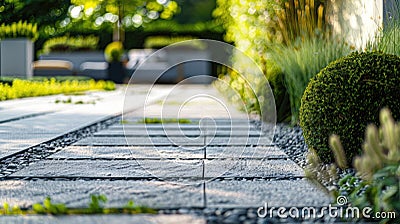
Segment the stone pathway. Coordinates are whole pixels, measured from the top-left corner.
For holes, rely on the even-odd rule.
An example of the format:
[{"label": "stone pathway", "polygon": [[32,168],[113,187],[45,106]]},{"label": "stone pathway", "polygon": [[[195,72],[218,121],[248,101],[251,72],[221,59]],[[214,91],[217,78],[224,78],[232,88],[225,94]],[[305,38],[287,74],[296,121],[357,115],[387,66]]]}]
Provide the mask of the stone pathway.
[{"label": "stone pathway", "polygon": [[[136,203],[158,209],[164,213],[179,213],[172,215],[107,216],[41,217],[0,217],[0,223],[24,223],[27,219],[31,223],[64,223],[79,222],[111,223],[118,219],[140,223],[201,223],[214,221],[204,213],[220,210],[256,209],[268,202],[268,207],[284,207],[327,206],[331,200],[321,188],[305,178],[304,171],[272,142],[272,137],[260,131],[257,124],[231,106],[211,86],[189,85],[177,87],[156,85],[148,95],[149,86],[132,86],[125,93],[121,90],[108,93],[92,93],[86,96],[86,100],[97,99],[96,104],[78,105],[60,105],[53,103],[57,96],[6,102],[0,102],[0,159],[4,170],[0,185],[0,201],[26,208],[48,196],[56,203],[64,203],[69,207],[86,207],[90,194],[104,194],[108,197],[107,207],[123,207],[130,199]],[[88,126],[112,118],[112,122],[104,126],[101,131],[87,133],[68,144],[56,146],[44,156],[35,159],[30,154],[42,153],[31,149],[40,143],[59,137]],[[187,124],[180,123],[150,124],[140,123],[143,117],[186,118],[191,121]],[[237,214],[224,212],[225,219],[233,218],[233,223],[241,222]],[[28,112],[26,104],[34,104],[36,109]],[[26,159],[19,162],[16,156],[24,154]],[[121,119],[116,115],[126,112]],[[253,220],[258,221],[253,213]]]}]

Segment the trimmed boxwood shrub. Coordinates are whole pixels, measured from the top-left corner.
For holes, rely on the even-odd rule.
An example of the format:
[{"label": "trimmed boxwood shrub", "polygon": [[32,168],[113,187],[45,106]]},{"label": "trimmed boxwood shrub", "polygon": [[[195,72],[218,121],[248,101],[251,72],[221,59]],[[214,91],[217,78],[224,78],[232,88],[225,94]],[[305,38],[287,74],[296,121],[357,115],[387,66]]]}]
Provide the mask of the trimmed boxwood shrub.
[{"label": "trimmed boxwood shrub", "polygon": [[353,157],[361,152],[364,135],[364,130],[369,123],[374,123],[378,126],[379,110],[387,106],[392,112],[395,120],[399,120],[400,116],[400,57],[377,52],[368,52],[366,53],[353,53],[345,57],[332,62],[311,80],[306,89],[302,98],[300,112],[300,122],[305,140],[310,150],[314,150],[320,158],[322,162],[329,163],[334,161],[333,153],[331,152],[328,141],[330,135],[335,134],[340,136],[349,163],[350,165]]}]

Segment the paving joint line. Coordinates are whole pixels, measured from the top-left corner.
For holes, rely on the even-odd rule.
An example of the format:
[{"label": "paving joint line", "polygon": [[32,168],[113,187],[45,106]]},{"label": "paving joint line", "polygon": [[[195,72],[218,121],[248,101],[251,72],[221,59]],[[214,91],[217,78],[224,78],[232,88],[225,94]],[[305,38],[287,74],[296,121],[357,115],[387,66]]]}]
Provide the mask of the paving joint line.
[{"label": "paving joint line", "polygon": [[[103,144],[91,144],[93,145],[85,144],[75,144],[72,146],[84,146],[103,147],[199,147],[202,145],[196,144],[187,144],[183,145],[171,144],[158,144],[154,145],[150,144],[137,144],[133,145],[123,144],[115,144],[111,145]],[[219,145],[213,144],[211,145],[206,145],[209,147],[258,147],[272,147],[277,146],[274,144],[243,144],[231,145],[221,144]]]},{"label": "paving joint line", "polygon": [[191,177],[149,177],[107,177],[101,176],[97,177],[75,176],[76,177],[70,176],[15,176],[8,176],[1,179],[2,181],[9,180],[13,180],[36,181],[40,180],[51,181],[75,181],[79,180],[86,181],[92,181],[96,180],[103,181],[114,181],[118,180],[135,181],[174,181],[181,180],[198,181],[202,181],[201,183],[193,184],[200,186],[208,182],[217,181],[269,181],[292,180],[298,180],[305,179],[305,176],[291,176],[283,177],[269,176],[257,177],[253,176],[249,177]]},{"label": "paving joint line", "polygon": [[48,112],[32,113],[34,114],[25,115],[17,117],[4,120],[0,120],[0,124],[8,123],[10,122],[26,119],[30,118],[35,117],[41,116],[57,112],[55,111],[46,111]]},{"label": "paving joint line", "polygon": [[185,160],[189,161],[194,160],[205,160],[209,161],[218,160],[223,160],[221,161],[228,160],[240,161],[247,160],[260,161],[269,160],[288,160],[290,159],[286,156],[276,156],[272,157],[243,157],[239,158],[233,157],[226,157],[222,158],[212,157],[206,158],[202,157],[192,158],[166,157],[158,158],[154,157],[154,158],[147,157],[139,158],[141,157],[121,158],[97,157],[96,158],[86,157],[75,158],[65,157],[53,157],[49,158],[49,157],[42,159],[49,161],[115,161],[126,161],[147,160]]},{"label": "paving joint line", "polygon": [[119,121],[121,115],[114,115],[95,122],[77,130],[70,132],[64,134],[30,147],[23,149],[19,151],[6,156],[0,158],[0,180],[7,176],[24,168],[40,161],[51,155],[60,151],[64,148],[86,137],[90,133],[94,131],[100,130]]}]

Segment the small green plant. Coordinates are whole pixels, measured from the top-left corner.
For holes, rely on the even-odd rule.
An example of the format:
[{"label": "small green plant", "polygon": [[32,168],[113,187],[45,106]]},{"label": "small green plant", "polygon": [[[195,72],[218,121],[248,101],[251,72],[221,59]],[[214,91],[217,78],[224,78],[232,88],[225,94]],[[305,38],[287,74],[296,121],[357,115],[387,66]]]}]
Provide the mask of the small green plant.
[{"label": "small green plant", "polygon": [[113,42],[107,45],[104,52],[106,60],[109,62],[117,62],[121,61],[124,53],[124,48],[122,42],[116,41]]},{"label": "small green plant", "polygon": [[0,215],[16,215],[23,214],[23,211],[17,206],[9,207],[11,206],[7,203],[4,203],[3,206],[3,208],[0,208]]},{"label": "small green plant", "polygon": [[91,194],[90,197],[90,201],[87,208],[68,208],[65,204],[59,203],[53,203],[50,198],[51,197],[46,197],[43,201],[43,203],[39,203],[33,204],[31,209],[21,209],[17,206],[10,207],[9,203],[4,203],[2,209],[0,206],[0,215],[28,215],[37,214],[60,215],[77,215],[82,214],[86,215],[91,214],[137,214],[142,213],[155,214],[156,212],[155,210],[145,206],[139,206],[135,205],[133,201],[130,200],[123,208],[104,208],[104,205],[107,201],[107,197],[104,195]]},{"label": "small green plant", "polygon": [[184,119],[180,118],[181,119],[169,118],[161,118],[163,119],[157,118],[145,118],[138,121],[136,122],[139,123],[151,124],[162,123],[175,123],[188,124],[192,123],[192,121],[188,119]]},{"label": "small green plant", "polygon": [[92,36],[81,36],[73,37],[67,36],[57,37],[51,38],[44,42],[42,50],[41,49],[40,54],[47,54],[51,52],[63,52],[80,51],[84,51],[95,50],[97,47],[99,40],[99,38],[95,36],[91,35]]},{"label": "small green plant", "polygon": [[91,202],[89,204],[89,212],[93,214],[102,213],[104,212],[103,204],[107,202],[107,197],[104,195],[91,195]]},{"label": "small green plant", "polygon": [[96,101],[95,100],[85,101],[81,100],[75,101],[72,100],[72,98],[69,98],[65,100],[56,99],[55,102],[57,105],[58,103],[71,104],[79,105],[86,104],[96,104]]},{"label": "small green plant", "polygon": [[61,204],[58,204],[52,203],[50,197],[46,197],[43,202],[42,204],[38,203],[32,205],[32,208],[35,213],[40,214],[49,214],[56,215],[67,214],[67,209],[65,205],[60,203]]},{"label": "small green plant", "polygon": [[300,126],[302,127],[304,138],[310,150],[314,150],[323,163],[329,164],[334,161],[334,157],[329,145],[329,136],[335,134],[339,136],[345,150],[347,161],[350,165],[353,158],[361,153],[361,145],[363,141],[363,132],[369,123],[373,123],[377,124],[379,119],[379,110],[384,107],[388,107],[392,110],[394,119],[400,119],[400,98],[398,97],[400,89],[400,70],[397,68],[400,63],[400,58],[396,56],[377,52],[368,52],[364,53],[353,53],[330,64],[311,80],[301,100],[300,117]]},{"label": "small green plant", "polygon": [[[395,214],[397,220],[388,219],[380,220],[383,223],[400,221],[400,123],[396,123],[387,108],[380,111],[380,121],[381,125],[379,129],[374,125],[369,125],[366,130],[363,148],[363,154],[355,158],[354,162],[354,166],[357,171],[357,177],[347,175],[338,182],[340,188],[336,195],[347,195],[352,205],[362,208],[368,207],[372,208],[374,212],[387,212],[387,214]],[[333,150],[342,153],[335,153],[335,155],[342,154],[337,160],[343,160],[343,150],[340,142],[336,136],[331,136],[331,146]]]},{"label": "small green plant", "polygon": [[28,23],[27,21],[18,21],[20,22],[15,22],[11,24],[5,24],[3,23],[0,27],[0,40],[8,38],[27,38],[34,42],[35,41],[36,41],[39,36],[39,34],[37,30],[37,24]]}]

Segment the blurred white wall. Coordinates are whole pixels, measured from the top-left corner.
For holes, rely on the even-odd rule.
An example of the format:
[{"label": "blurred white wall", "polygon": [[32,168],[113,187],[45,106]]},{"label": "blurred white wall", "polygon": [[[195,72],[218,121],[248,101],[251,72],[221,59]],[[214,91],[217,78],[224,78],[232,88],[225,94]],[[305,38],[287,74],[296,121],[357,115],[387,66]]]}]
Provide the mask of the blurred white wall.
[{"label": "blurred white wall", "polygon": [[326,15],[331,26],[334,34],[344,37],[350,45],[358,48],[364,48],[368,41],[373,41],[376,35],[378,30],[382,28],[383,20],[383,10],[384,0],[328,0],[327,2]]}]

